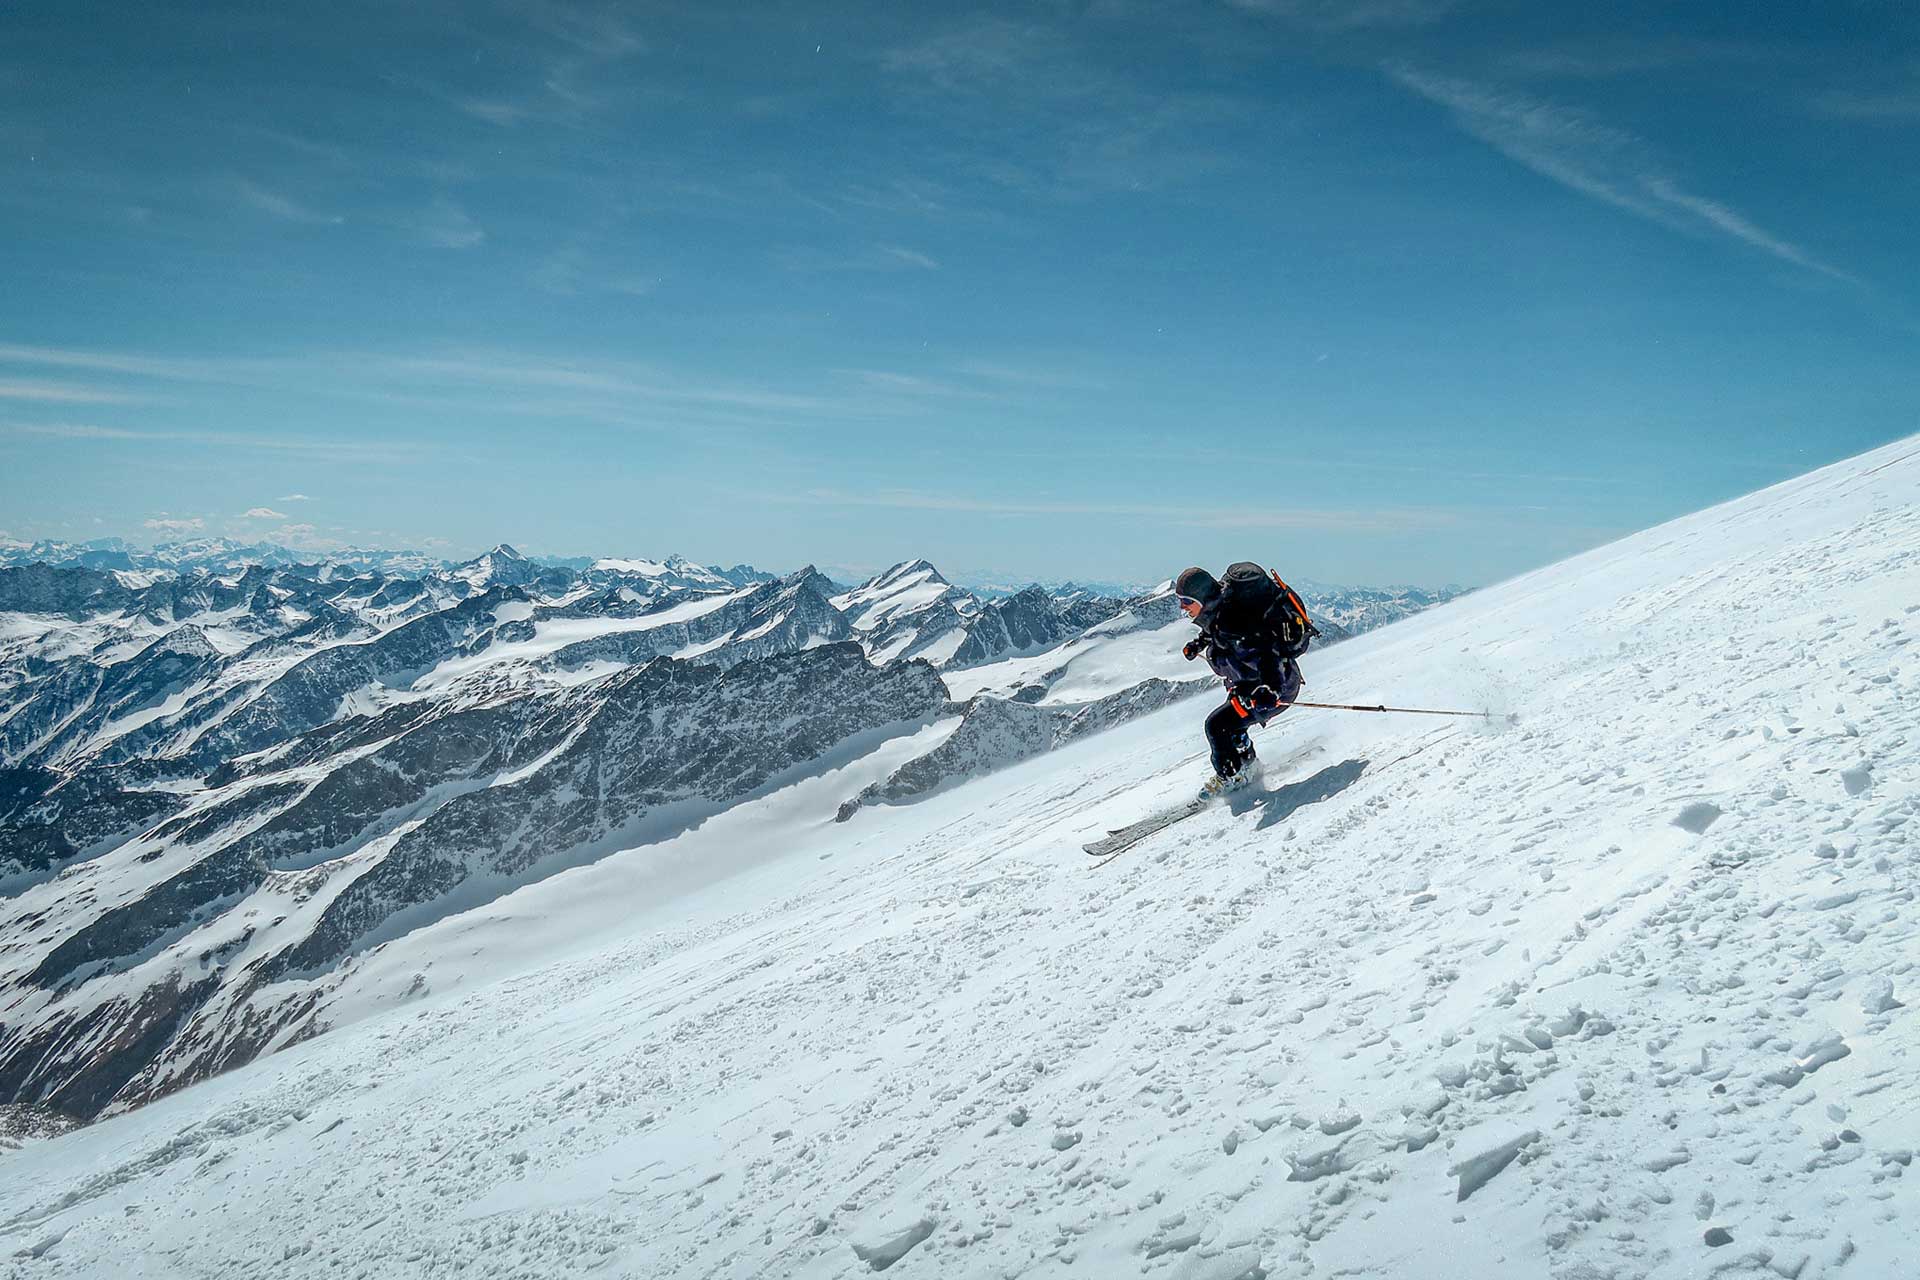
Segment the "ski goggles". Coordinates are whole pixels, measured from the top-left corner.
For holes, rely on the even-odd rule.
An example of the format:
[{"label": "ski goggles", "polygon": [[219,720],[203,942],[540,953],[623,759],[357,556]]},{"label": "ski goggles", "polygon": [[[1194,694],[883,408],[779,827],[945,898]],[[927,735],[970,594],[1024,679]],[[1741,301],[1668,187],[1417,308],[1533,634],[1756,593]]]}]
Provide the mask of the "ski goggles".
[{"label": "ski goggles", "polygon": [[1176,596],[1178,606],[1188,617],[1193,618],[1198,616],[1203,607],[1200,601],[1181,595]]}]

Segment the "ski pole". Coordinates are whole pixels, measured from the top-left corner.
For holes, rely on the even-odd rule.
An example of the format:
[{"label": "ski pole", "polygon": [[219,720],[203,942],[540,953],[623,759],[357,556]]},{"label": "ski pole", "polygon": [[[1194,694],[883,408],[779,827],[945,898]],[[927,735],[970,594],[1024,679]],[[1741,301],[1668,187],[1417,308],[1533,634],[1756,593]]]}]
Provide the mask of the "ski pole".
[{"label": "ski pole", "polygon": [[1475,717],[1491,719],[1503,718],[1511,722],[1518,718],[1511,715],[1501,717],[1491,712],[1408,708],[1379,705],[1335,704],[1305,701],[1278,703],[1279,708],[1293,706],[1324,709],[1335,709],[1366,712],[1416,714]]}]

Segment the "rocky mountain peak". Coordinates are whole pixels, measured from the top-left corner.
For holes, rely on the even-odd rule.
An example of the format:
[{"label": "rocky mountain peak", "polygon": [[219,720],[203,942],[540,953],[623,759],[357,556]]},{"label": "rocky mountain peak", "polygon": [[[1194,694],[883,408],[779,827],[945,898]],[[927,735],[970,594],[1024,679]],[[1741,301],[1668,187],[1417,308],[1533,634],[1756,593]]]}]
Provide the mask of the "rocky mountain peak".
[{"label": "rocky mountain peak", "polygon": [[927,581],[950,585],[931,562],[925,559],[915,559],[896,564],[871,580],[869,587],[881,587],[899,583],[909,579],[920,578]]},{"label": "rocky mountain peak", "polygon": [[152,656],[162,654],[170,654],[193,659],[207,658],[216,659],[223,656],[222,652],[210,639],[203,628],[197,625],[187,624],[176,628],[157,639],[142,652],[141,656]]}]

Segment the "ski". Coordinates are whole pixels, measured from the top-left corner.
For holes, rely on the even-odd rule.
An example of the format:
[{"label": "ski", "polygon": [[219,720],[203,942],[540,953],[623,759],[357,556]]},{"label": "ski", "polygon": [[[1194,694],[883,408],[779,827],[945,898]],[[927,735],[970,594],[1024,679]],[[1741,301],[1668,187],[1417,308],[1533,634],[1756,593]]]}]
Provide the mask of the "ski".
[{"label": "ski", "polygon": [[1150,815],[1136,822],[1109,832],[1107,836],[1083,846],[1084,852],[1096,858],[1103,858],[1115,855],[1150,836],[1185,819],[1196,815],[1218,802],[1218,798],[1194,799]]},{"label": "ski", "polygon": [[[1225,801],[1230,802],[1249,793],[1267,790],[1257,782],[1255,786],[1217,796],[1199,797],[1156,812],[1122,828],[1110,830],[1105,837],[1082,846],[1085,853],[1099,861],[1094,865],[1101,865],[1149,837]],[[1371,774],[1419,755],[1433,746],[1458,736],[1458,731],[1442,730],[1432,735],[1411,750],[1380,765],[1367,765],[1367,772]],[[1279,761],[1277,769],[1290,771],[1322,751],[1319,745],[1311,744]]]}]

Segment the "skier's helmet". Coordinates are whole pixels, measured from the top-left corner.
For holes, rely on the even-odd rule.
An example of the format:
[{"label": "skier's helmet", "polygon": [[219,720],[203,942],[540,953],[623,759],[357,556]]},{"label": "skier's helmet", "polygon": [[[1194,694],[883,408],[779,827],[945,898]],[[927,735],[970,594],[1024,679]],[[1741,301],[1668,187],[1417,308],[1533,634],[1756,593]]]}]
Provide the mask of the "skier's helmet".
[{"label": "skier's helmet", "polygon": [[1181,609],[1191,618],[1196,618],[1220,595],[1220,586],[1214,577],[1204,569],[1196,566],[1185,569],[1174,579],[1174,591]]}]

